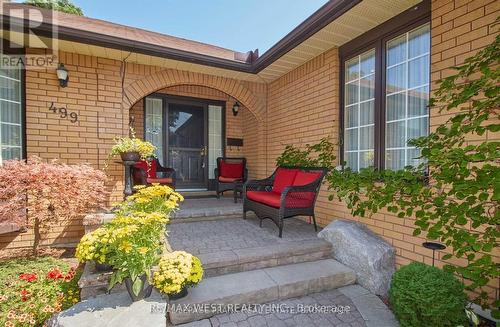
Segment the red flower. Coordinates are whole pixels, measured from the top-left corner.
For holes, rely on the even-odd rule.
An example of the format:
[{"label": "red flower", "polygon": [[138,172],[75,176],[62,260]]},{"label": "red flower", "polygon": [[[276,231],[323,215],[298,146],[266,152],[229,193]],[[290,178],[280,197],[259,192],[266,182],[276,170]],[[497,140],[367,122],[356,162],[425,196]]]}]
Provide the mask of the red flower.
[{"label": "red flower", "polygon": [[37,280],[38,278],[36,274],[37,273],[24,273],[19,276],[20,279],[28,282],[32,282]]},{"label": "red flower", "polygon": [[27,298],[30,293],[25,289],[22,289],[20,293],[22,298],[22,300],[23,302],[27,301]]},{"label": "red flower", "polygon": [[76,273],[76,269],[75,267],[71,267],[67,274],[64,276],[64,280],[68,282],[72,280],[74,277]]},{"label": "red flower", "polygon": [[54,268],[48,272],[46,276],[48,279],[52,279],[55,280],[64,278],[61,272],[58,268]]}]

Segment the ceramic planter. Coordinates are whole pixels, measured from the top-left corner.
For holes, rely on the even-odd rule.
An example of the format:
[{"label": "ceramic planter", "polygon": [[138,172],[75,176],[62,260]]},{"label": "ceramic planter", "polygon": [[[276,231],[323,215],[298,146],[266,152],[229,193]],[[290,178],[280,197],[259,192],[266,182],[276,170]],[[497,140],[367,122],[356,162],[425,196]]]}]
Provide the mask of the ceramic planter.
[{"label": "ceramic planter", "polygon": [[125,152],[120,154],[122,161],[138,161],[140,160],[140,156],[139,152],[135,152],[135,151],[133,152]]},{"label": "ceramic planter", "polygon": [[133,281],[129,278],[125,278],[125,282],[126,288],[133,302],[141,300],[147,298],[151,295],[152,289],[152,285],[150,285],[145,274],[144,274],[139,277],[138,277],[142,282],[142,287],[140,291],[136,296],[133,291]]},{"label": "ceramic planter", "polygon": [[95,265],[96,271],[101,272],[109,272],[113,270],[113,267],[111,265],[99,263],[95,262]]},{"label": "ceramic planter", "polygon": [[188,292],[188,288],[187,287],[183,287],[180,292],[173,294],[169,294],[168,296],[170,300],[176,300],[184,297],[187,296]]}]

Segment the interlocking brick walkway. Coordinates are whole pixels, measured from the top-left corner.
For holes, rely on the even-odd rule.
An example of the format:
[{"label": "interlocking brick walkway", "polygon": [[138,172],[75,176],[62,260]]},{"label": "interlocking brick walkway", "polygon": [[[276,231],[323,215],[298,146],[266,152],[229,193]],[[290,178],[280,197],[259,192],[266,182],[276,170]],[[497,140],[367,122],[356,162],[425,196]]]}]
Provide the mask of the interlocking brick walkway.
[{"label": "interlocking brick walkway", "polygon": [[[281,301],[271,303],[278,312],[263,313],[259,312],[244,313],[242,312],[218,315],[209,319],[210,325],[214,327],[259,327],[263,326],[276,327],[325,327],[329,326],[346,327],[357,327],[366,326],[365,321],[350,299],[337,290],[319,293],[303,297]],[[349,312],[338,313],[336,312],[317,312],[303,313],[291,312],[291,310],[298,310],[305,311],[306,307],[310,312],[312,308],[324,308],[327,310],[335,306],[341,310],[349,310]],[[262,306],[264,310],[272,306]]]},{"label": "interlocking brick walkway", "polygon": [[170,224],[167,228],[168,229],[169,241],[173,249],[181,249],[194,254],[198,254],[228,250],[240,249],[261,246],[283,244],[292,242],[296,243],[301,241],[317,239],[317,236],[312,225],[298,219],[293,218],[285,220],[283,238],[278,238],[278,229],[274,223],[267,219],[263,221],[263,227],[259,228],[259,220],[255,217],[250,215],[246,220],[240,218]]},{"label": "interlocking brick walkway", "polygon": [[[259,220],[251,213],[246,220],[237,217],[216,220],[196,221],[184,220],[181,218],[210,216],[210,212],[241,212],[241,203],[234,204],[231,199],[191,199],[184,203],[178,215],[178,222],[170,224],[167,228],[171,247],[175,250],[184,250],[199,256],[203,259],[212,256],[231,258],[250,252],[257,258],[262,252],[251,252],[255,249],[264,247],[270,251],[279,247],[294,249],[319,241],[313,225],[301,220],[292,218],[285,220],[283,238],[278,238],[278,229],[274,223],[269,220],[263,220],[263,228],[259,228]],[[356,327],[361,326],[398,326],[393,316],[381,300],[358,285],[351,285],[339,289],[286,300],[276,301],[260,307],[264,312],[257,310],[233,312],[198,321],[180,326],[191,327],[255,327],[266,326],[270,327],[291,326],[303,327],[318,326]],[[349,312],[296,312],[307,307],[332,311],[332,308],[349,308]]]}]

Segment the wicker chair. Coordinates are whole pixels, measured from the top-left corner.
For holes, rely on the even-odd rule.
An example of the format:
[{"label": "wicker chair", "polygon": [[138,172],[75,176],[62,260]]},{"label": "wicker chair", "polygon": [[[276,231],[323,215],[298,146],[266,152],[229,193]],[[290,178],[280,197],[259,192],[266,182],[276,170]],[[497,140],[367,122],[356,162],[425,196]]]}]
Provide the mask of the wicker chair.
[{"label": "wicker chair", "polygon": [[[145,161],[141,161],[136,163],[132,168],[132,173],[133,181],[134,185],[150,185],[156,183],[163,185],[167,185],[175,189],[175,184],[176,180],[175,171],[173,168],[167,168],[162,166],[159,162],[157,158],[152,158],[149,163]],[[156,175],[163,172],[164,176],[160,177]]]},{"label": "wicker chair", "polygon": [[217,198],[220,198],[220,194],[226,191],[234,189],[235,183],[243,183],[247,181],[248,171],[246,167],[246,158],[238,158],[222,157],[218,157],[216,161],[217,163],[217,167],[214,171],[215,175],[215,183]]},{"label": "wicker chair", "polygon": [[246,219],[246,211],[253,211],[260,220],[261,228],[263,219],[270,219],[276,224],[279,229],[279,237],[282,238],[284,219],[296,216],[311,216],[313,219],[315,231],[317,231],[317,227],[314,209],[318,193],[323,179],[327,172],[327,168],[306,168],[293,167],[289,168],[277,168],[271,176],[262,180],[252,180],[245,183],[243,187],[243,218]]}]

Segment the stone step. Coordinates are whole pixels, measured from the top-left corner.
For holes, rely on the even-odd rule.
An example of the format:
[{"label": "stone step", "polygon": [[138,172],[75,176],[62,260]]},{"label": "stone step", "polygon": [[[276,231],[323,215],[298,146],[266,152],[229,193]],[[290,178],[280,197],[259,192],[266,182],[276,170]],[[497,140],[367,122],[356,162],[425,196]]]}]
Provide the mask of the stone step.
[{"label": "stone step", "polygon": [[167,321],[165,312],[166,306],[166,301],[161,294],[154,289],[150,297],[136,302],[132,302],[127,292],[123,292],[107,295],[100,295],[91,299],[83,300],[70,308],[66,310],[56,314],[45,323],[49,327],[86,327],[90,326],[97,327],[133,327],[137,326],[164,327],[167,325]]},{"label": "stone step", "polygon": [[252,270],[296,263],[307,262],[331,258],[331,254],[332,248],[330,243],[318,238],[316,239],[304,240],[293,242],[285,242],[276,244],[272,246],[265,246],[228,250],[198,254],[198,256],[202,262],[206,277],[210,277]]},{"label": "stone step", "polygon": [[[331,244],[319,238],[310,240],[303,240],[299,242],[289,242],[278,244],[272,247],[256,247],[207,253],[198,255],[203,265],[205,277],[212,277],[227,274],[252,270],[296,263],[307,262],[331,258]],[[106,293],[111,272],[97,272],[93,262],[87,262],[85,266],[84,270],[78,284],[81,289],[81,298],[85,299]],[[123,292],[125,289],[123,285],[117,284],[111,291],[111,293]]]},{"label": "stone step", "polygon": [[242,217],[242,204],[240,199],[237,204],[234,202],[232,197],[222,197],[219,199],[213,198],[187,198],[185,201],[181,203],[178,211],[171,213],[170,217],[171,219],[171,223],[186,222],[192,222],[222,219],[229,218]]},{"label": "stone step", "polygon": [[312,262],[306,262],[242,272],[207,278],[203,280],[197,287],[189,289],[189,294],[180,300],[170,301],[168,311],[170,322],[175,325],[207,318],[222,312],[230,306],[238,305],[261,304],[278,300],[291,298],[334,289],[354,283],[356,279],[354,271],[332,259],[325,259]]}]

